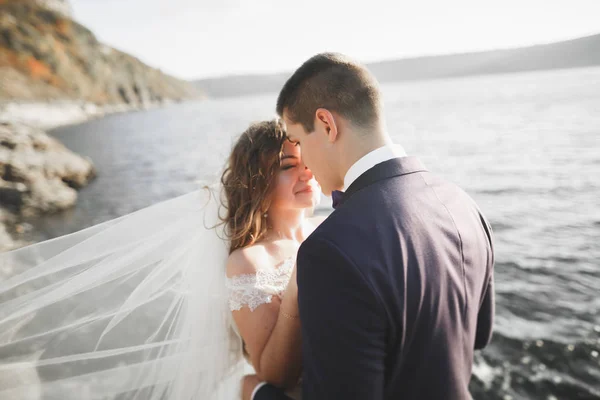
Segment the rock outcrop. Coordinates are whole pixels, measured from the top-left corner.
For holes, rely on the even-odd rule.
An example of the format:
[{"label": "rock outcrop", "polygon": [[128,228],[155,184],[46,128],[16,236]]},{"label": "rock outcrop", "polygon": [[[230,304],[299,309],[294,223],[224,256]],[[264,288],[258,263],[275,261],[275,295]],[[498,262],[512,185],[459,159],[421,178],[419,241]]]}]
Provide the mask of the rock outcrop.
[{"label": "rock outcrop", "polygon": [[45,213],[52,213],[71,208],[76,202],[78,189],[88,184],[96,176],[92,162],[72,152],[40,129],[14,123],[4,122],[0,124],[0,251],[15,246],[7,232],[15,229],[16,216],[33,216]]}]

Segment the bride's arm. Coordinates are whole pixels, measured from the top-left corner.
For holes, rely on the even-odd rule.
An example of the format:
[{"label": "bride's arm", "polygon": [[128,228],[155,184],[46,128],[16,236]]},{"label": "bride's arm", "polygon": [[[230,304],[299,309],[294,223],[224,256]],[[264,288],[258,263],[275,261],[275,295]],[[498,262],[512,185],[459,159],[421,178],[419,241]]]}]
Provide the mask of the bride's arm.
[{"label": "bride's arm", "polygon": [[[300,322],[298,316],[296,275],[294,271],[281,302],[277,296],[273,296],[270,303],[261,304],[253,310],[246,306],[236,311],[232,311],[234,320],[245,343],[247,352],[259,378],[279,387],[290,388],[297,384],[301,371],[301,349]],[[227,268],[227,273],[229,277],[248,274],[256,274],[258,262],[263,261],[254,255],[242,250],[233,253],[229,258]]]}]

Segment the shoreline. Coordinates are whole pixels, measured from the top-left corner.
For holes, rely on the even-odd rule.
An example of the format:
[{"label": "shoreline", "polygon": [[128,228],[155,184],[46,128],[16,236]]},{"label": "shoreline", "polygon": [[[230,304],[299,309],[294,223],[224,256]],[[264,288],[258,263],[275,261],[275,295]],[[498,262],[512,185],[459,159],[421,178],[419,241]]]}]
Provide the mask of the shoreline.
[{"label": "shoreline", "polygon": [[77,203],[78,189],[90,183],[95,178],[95,169],[92,161],[69,150],[47,132],[53,129],[71,125],[81,124],[115,114],[154,109],[176,103],[170,100],[151,103],[130,105],[125,103],[102,106],[93,103],[82,101],[63,100],[51,102],[0,101],[0,252],[13,250],[30,244],[18,237],[28,227],[20,223],[20,215],[47,214],[71,208]]},{"label": "shoreline", "polygon": [[0,102],[0,122],[10,122],[22,124],[45,130],[50,130],[61,127],[83,123],[114,114],[148,110],[165,106],[174,103],[174,101],[165,101],[158,103],[139,104],[131,105],[123,103],[100,106],[94,103],[82,101],[62,100],[64,101],[44,102],[22,102],[16,101],[4,102]]}]

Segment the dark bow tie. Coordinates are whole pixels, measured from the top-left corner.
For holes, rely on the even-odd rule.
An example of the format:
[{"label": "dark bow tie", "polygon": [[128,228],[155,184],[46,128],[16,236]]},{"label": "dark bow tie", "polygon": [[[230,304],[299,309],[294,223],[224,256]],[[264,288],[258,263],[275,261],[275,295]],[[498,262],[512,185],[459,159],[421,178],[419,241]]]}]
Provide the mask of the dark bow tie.
[{"label": "dark bow tie", "polygon": [[331,195],[332,199],[332,206],[334,209],[338,207],[342,200],[344,196],[344,191],[334,190]]}]

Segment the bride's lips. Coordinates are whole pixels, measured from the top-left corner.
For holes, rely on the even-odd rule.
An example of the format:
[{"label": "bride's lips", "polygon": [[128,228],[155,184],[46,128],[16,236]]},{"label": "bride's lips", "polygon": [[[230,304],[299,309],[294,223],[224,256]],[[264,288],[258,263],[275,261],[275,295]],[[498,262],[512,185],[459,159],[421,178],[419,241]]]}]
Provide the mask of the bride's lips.
[{"label": "bride's lips", "polygon": [[296,192],[296,194],[306,193],[310,193],[313,192],[313,188],[310,186],[307,187],[301,190]]}]

